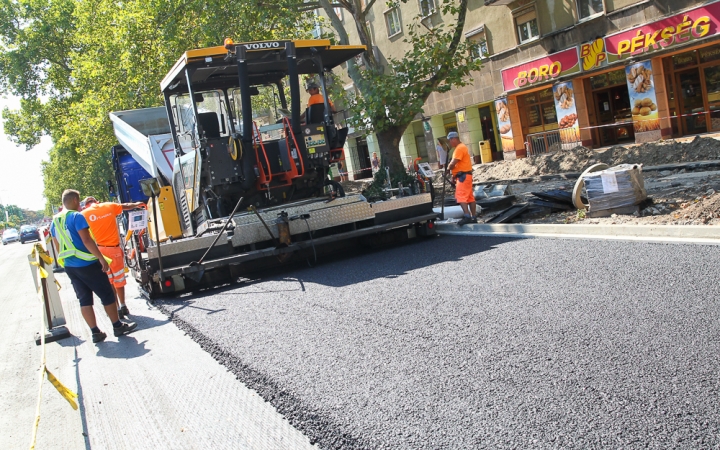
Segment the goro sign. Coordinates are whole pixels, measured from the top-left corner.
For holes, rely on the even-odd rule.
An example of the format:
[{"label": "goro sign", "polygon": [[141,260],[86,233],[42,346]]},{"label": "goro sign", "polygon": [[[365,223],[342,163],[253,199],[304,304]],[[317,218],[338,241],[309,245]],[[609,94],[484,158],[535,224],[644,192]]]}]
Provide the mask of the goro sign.
[{"label": "goro sign", "polygon": [[504,90],[509,91],[521,88],[553,81],[561,76],[576,73],[580,71],[580,64],[576,47],[544,57],[530,62],[506,69],[502,70],[502,77]]},{"label": "goro sign", "polygon": [[605,38],[605,49],[607,57],[609,63],[629,58],[636,55],[663,49],[687,42],[717,35],[720,28],[720,3],[715,3],[688,11],[669,18],[614,35]]}]

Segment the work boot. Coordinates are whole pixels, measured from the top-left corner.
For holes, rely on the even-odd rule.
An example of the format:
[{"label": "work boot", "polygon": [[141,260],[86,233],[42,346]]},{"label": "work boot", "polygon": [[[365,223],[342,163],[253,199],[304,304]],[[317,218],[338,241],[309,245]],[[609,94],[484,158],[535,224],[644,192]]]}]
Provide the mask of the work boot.
[{"label": "work boot", "polygon": [[92,333],[92,341],[93,343],[97,343],[101,342],[105,340],[107,336],[106,333],[102,332],[98,332],[96,333]]},{"label": "work boot", "polygon": [[133,322],[123,322],[121,326],[119,327],[113,327],[114,335],[117,337],[129,334],[131,332],[137,327],[137,324]]},{"label": "work boot", "polygon": [[468,216],[463,216],[465,217],[461,218],[457,224],[458,226],[462,226],[472,222],[472,218]]},{"label": "work boot", "polygon": [[478,220],[476,216],[472,217],[471,218],[471,223],[478,223]]},{"label": "work boot", "polygon": [[119,309],[118,307],[118,313],[119,319],[122,319],[128,316],[129,315],[129,311],[126,305],[122,305]]}]

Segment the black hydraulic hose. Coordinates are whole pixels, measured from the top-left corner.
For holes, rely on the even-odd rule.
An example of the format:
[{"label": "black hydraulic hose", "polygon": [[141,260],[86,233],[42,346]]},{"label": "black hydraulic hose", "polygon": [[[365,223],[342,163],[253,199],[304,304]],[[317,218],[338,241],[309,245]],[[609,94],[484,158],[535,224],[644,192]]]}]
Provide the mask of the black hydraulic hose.
[{"label": "black hydraulic hose", "polygon": [[201,257],[199,261],[190,263],[191,266],[196,265],[200,265],[211,250],[216,244],[220,237],[227,228],[229,224],[243,200],[245,197],[241,197],[220,231],[210,246],[206,251],[204,255]]}]

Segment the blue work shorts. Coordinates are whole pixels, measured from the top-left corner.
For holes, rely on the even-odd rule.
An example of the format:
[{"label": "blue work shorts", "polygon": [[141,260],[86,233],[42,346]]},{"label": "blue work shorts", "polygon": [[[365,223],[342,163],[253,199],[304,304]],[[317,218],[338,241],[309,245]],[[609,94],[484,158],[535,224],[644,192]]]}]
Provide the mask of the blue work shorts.
[{"label": "blue work shorts", "polygon": [[114,290],[108,278],[107,273],[103,272],[101,264],[98,262],[82,267],[65,267],[66,273],[70,279],[81,307],[89,306],[93,306],[93,292],[97,295],[104,306],[113,304],[116,300]]}]

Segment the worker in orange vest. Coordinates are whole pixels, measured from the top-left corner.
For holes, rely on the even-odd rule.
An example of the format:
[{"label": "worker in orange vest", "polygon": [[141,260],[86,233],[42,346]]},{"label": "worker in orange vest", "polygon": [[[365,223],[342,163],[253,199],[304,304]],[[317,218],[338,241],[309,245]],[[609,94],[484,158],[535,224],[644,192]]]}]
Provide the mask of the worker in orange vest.
[{"label": "worker in orange vest", "polygon": [[120,204],[111,202],[100,203],[93,197],[87,197],[83,202],[84,207],[81,213],[87,221],[101,253],[112,260],[108,276],[115,289],[119,316],[124,317],[130,313],[125,303],[125,288],[126,283],[125,270],[125,259],[124,250],[121,244],[116,218],[124,211],[135,209],[145,205],[141,202]]},{"label": "worker in orange vest", "polygon": [[458,132],[453,131],[448,134],[447,138],[451,148],[454,148],[452,159],[448,165],[448,169],[452,171],[453,179],[456,184],[456,189],[455,196],[458,203],[462,208],[464,215],[457,224],[461,226],[470,223],[477,223],[476,203],[473,192],[472,161],[468,147],[460,141]]}]

